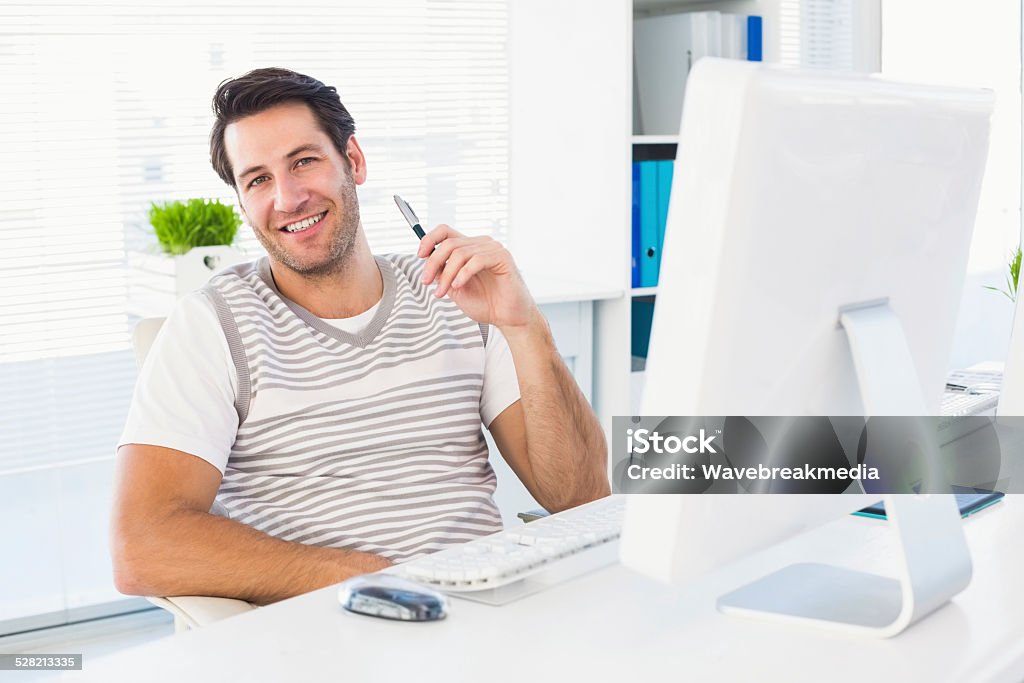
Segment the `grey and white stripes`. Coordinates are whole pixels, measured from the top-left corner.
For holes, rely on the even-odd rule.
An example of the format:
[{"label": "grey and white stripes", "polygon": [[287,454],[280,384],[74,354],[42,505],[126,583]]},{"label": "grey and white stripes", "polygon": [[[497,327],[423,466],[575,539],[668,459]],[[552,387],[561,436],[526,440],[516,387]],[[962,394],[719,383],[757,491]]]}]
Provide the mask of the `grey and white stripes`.
[{"label": "grey and white stripes", "polygon": [[236,406],[240,423],[217,498],[230,517],[285,540],[378,553],[398,562],[500,530],[501,519],[492,497],[496,484],[481,428],[480,406],[484,366],[484,350],[480,327],[447,299],[438,300],[420,281],[421,261],[412,256],[377,257],[385,292],[375,315],[365,329],[355,335],[341,331],[279,295],[265,259],[220,272],[204,289],[219,315],[239,377]]}]

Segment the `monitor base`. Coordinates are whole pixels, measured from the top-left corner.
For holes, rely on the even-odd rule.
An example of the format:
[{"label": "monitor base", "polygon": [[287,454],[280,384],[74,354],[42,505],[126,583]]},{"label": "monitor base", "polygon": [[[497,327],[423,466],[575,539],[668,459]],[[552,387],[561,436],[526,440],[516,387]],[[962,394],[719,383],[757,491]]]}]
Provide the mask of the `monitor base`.
[{"label": "monitor base", "polygon": [[791,565],[720,597],[718,601],[718,608],[722,613],[773,619],[782,619],[849,630],[881,631],[896,621],[899,615],[902,599],[898,580],[873,574],[817,563],[801,563]]},{"label": "monitor base", "polygon": [[[942,605],[968,585],[972,571],[971,560],[955,498],[951,493],[917,495],[903,492],[883,496],[891,525],[896,533],[900,575],[897,579],[821,564],[794,564],[721,597],[717,603],[722,612],[803,622],[838,630],[880,637],[894,636]],[[900,322],[886,300],[852,306],[840,312],[840,325],[847,333],[867,416],[927,415],[910,352]],[[908,443],[918,438],[924,453],[928,453],[928,477],[939,490],[949,490],[942,480],[935,437],[927,434],[908,434]]]},{"label": "monitor base", "polygon": [[972,566],[954,496],[950,494],[929,495],[886,495],[885,501],[890,523],[896,532],[900,564],[900,577],[892,578],[830,565],[811,563],[793,564],[720,597],[717,606],[722,613],[801,623],[852,634],[884,638],[896,635],[947,602],[970,583]]}]

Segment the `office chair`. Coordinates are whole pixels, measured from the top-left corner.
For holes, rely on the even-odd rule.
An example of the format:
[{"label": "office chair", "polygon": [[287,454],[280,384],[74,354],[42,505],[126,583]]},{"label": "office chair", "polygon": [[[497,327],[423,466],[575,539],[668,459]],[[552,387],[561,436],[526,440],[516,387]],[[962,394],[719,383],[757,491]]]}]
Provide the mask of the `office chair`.
[{"label": "office chair", "polygon": [[[243,600],[208,596],[171,596],[167,597],[146,597],[151,603],[168,611],[174,616],[175,632],[179,633],[192,628],[197,628],[222,619],[255,609],[255,606]],[[150,348],[165,319],[161,318],[144,318],[134,328],[132,340],[137,363],[141,367]]]}]

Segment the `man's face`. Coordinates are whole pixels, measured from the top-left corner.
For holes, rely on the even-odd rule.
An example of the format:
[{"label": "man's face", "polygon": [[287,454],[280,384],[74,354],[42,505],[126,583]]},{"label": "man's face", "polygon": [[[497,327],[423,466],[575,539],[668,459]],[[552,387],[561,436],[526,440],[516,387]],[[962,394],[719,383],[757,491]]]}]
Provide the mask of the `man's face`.
[{"label": "man's face", "polygon": [[227,126],[225,133],[225,148],[233,169],[239,201],[243,215],[272,260],[301,275],[315,277],[337,272],[343,268],[356,240],[359,229],[359,212],[355,186],[365,181],[365,161],[354,138],[350,138],[345,156],[339,153],[306,104],[286,103],[244,118]]}]

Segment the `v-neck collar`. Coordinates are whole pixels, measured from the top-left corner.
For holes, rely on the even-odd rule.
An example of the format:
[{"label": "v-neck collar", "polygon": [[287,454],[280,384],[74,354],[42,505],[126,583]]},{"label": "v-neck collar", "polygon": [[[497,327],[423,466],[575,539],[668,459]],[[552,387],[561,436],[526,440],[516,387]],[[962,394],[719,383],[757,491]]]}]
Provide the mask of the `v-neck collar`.
[{"label": "v-neck collar", "polygon": [[344,331],[327,323],[300,305],[281,294],[273,278],[268,257],[264,256],[258,260],[257,266],[259,277],[291,311],[311,327],[325,335],[344,343],[364,348],[374,341],[386,322],[393,308],[395,298],[396,278],[393,266],[387,259],[375,255],[374,258],[378,266],[383,282],[383,294],[376,313],[367,325],[359,332],[355,334]]}]

